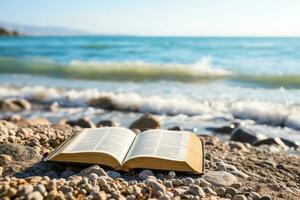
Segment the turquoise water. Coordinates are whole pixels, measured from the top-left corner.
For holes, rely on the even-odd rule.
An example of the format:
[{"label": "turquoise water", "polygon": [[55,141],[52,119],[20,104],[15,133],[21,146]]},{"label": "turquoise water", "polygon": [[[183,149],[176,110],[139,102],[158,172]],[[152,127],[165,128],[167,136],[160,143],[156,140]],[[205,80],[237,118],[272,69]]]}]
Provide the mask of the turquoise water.
[{"label": "turquoise water", "polygon": [[[190,127],[200,127],[207,122],[218,125],[219,121],[228,122],[235,120],[251,120],[265,132],[284,135],[290,135],[300,141],[299,135],[289,132],[300,129],[300,38],[187,38],[165,37],[90,37],[34,37],[0,38],[0,97],[22,97],[50,102],[57,101],[64,105],[76,106],[82,109],[86,109],[87,101],[93,97],[104,96],[111,98],[119,110],[127,110],[156,113],[162,116],[165,124],[176,124],[175,121]],[[89,108],[75,116],[86,115],[95,118],[97,111],[93,111]],[[122,123],[128,124],[128,118],[119,113],[110,117],[115,118]],[[60,113],[58,117],[63,117],[67,113]]]},{"label": "turquoise water", "polygon": [[[128,81],[138,79],[138,81],[149,80],[156,80],[193,81],[198,81],[206,77],[218,77],[231,74],[230,80],[234,79],[241,82],[262,84],[270,86],[300,87],[300,74],[299,70],[300,64],[300,38],[294,38],[175,38],[125,37],[21,37],[19,38],[0,38],[0,66],[3,73],[19,73],[52,75],[83,79],[109,80],[114,78]],[[133,77],[138,74],[141,78]]]}]

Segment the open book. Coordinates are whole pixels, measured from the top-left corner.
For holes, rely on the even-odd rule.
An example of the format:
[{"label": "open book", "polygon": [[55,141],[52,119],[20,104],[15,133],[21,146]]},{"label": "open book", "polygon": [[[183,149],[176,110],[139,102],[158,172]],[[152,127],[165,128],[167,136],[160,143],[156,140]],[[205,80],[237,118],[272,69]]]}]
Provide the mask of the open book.
[{"label": "open book", "polygon": [[182,131],[174,131],[154,129],[145,131],[137,135],[129,129],[114,127],[108,127],[104,128],[99,128],[85,129],[69,138],[65,143],[51,153],[45,160],[82,163],[90,163],[109,166],[117,170],[121,170],[128,171],[134,168],[142,168],[191,172],[196,173],[202,173],[204,168],[204,149],[203,142],[195,135],[191,133]]}]

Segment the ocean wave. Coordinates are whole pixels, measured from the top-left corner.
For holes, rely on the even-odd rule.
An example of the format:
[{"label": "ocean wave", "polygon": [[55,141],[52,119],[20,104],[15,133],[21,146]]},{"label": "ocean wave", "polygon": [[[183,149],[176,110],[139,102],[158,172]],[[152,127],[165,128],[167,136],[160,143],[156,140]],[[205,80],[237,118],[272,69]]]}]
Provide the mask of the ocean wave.
[{"label": "ocean wave", "polygon": [[135,82],[152,81],[173,81],[189,83],[206,83],[221,80],[225,80],[233,82],[244,83],[256,86],[265,87],[271,87],[300,88],[300,74],[289,74],[273,75],[271,74],[251,75],[243,73],[239,73],[212,67],[211,57],[204,57],[197,62],[190,64],[168,63],[164,64],[148,63],[141,61],[124,61],[120,62],[98,61],[89,61],[73,60],[68,63],[64,64],[38,57],[33,57],[25,59],[20,59],[8,57],[0,57],[0,73],[15,74],[41,75],[73,79],[94,80],[114,81],[118,82],[125,81]]},{"label": "ocean wave", "polygon": [[160,96],[143,96],[137,93],[120,93],[104,92],[94,89],[81,90],[49,88],[38,86],[40,87],[23,87],[19,88],[5,87],[0,87],[0,98],[25,98],[31,101],[47,103],[58,102],[61,106],[72,107],[88,107],[90,99],[101,98],[109,99],[113,106],[112,109],[119,111],[128,111],[146,113],[151,113],[163,115],[176,115],[199,116],[204,116],[205,119],[221,118],[229,120],[240,119],[252,120],[259,124],[264,124],[274,126],[288,127],[293,129],[300,130],[300,106],[292,103],[278,103],[262,101],[246,100],[226,100],[222,99],[208,100],[199,100],[181,97],[171,98],[167,98]]},{"label": "ocean wave", "polygon": [[262,86],[269,87],[276,87],[295,88],[300,88],[300,74],[293,74],[295,75],[289,74],[285,74],[281,75],[258,75],[254,76],[246,75],[241,75],[230,77],[234,80],[241,82],[257,84]]},{"label": "ocean wave", "polygon": [[192,64],[158,64],[146,63],[142,61],[107,62],[97,61],[82,61],[74,60],[67,64],[63,64],[42,60],[38,61],[37,59],[32,60],[7,58],[8,57],[0,57],[0,73],[30,74],[41,75],[48,75],[79,79],[100,80],[123,81],[144,81],[167,80],[186,82],[194,82],[214,80],[232,74],[224,69],[215,69],[211,67],[210,60],[209,58],[202,58],[199,62]]}]

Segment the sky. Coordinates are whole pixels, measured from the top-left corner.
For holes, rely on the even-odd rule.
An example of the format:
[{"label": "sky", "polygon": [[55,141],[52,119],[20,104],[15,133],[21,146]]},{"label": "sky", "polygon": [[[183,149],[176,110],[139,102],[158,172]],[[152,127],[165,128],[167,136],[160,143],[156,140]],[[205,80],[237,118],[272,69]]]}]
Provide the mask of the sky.
[{"label": "sky", "polygon": [[0,21],[4,22],[17,23],[28,25],[64,27],[78,29],[98,34],[115,34],[138,35],[163,36],[300,36],[300,0],[189,0],[47,0],[0,0]]}]

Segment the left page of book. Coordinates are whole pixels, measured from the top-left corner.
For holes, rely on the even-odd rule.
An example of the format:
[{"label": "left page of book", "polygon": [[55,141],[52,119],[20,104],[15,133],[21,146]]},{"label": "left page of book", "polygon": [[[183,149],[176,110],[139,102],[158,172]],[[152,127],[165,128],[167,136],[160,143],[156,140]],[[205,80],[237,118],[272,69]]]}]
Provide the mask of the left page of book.
[{"label": "left page of book", "polygon": [[61,153],[65,154],[84,153],[92,152],[95,153],[99,152],[108,154],[116,158],[121,164],[124,159],[129,149],[135,138],[135,133],[134,133],[128,129],[124,128],[112,127],[105,128],[101,128],[85,129],[68,147],[64,149]]}]

